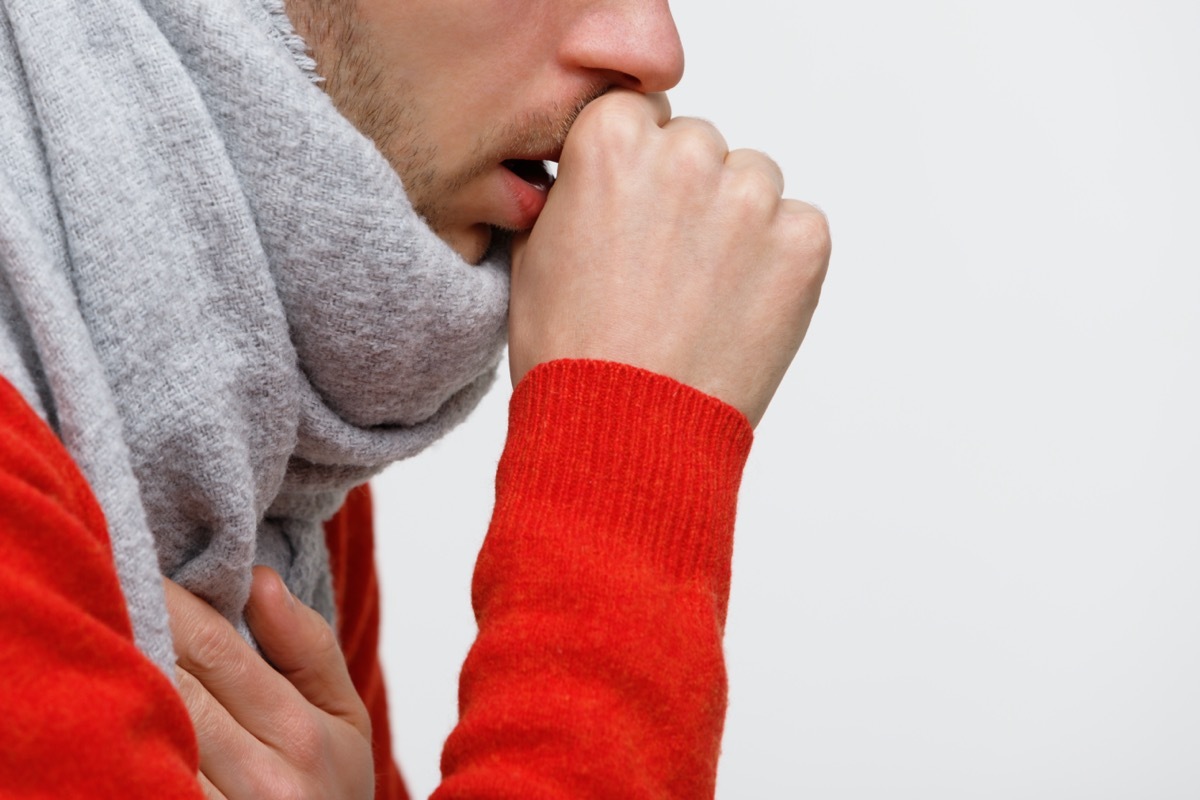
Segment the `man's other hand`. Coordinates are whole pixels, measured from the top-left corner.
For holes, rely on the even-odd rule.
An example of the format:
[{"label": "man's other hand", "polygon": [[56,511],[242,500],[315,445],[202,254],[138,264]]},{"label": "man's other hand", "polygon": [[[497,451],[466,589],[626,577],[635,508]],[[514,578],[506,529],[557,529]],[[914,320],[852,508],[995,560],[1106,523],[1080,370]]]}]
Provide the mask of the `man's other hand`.
[{"label": "man's other hand", "polygon": [[200,751],[200,782],[209,798],[269,800],[273,798],[373,798],[374,782],[369,715],[354,688],[334,633],[319,615],[294,599],[274,571],[256,566],[246,618],[269,663],[253,651],[226,620],[204,602],[172,582],[164,581],[177,658],[177,676],[181,693],[195,727]]},{"label": "man's other hand", "polygon": [[732,404],[757,425],[803,338],[816,306],[831,252],[825,215],[809,204],[782,198],[783,177],[775,162],[755,150],[729,150],[722,135],[709,123],[691,118],[671,119],[666,97],[616,89],[586,106],[565,140],[556,182],[532,232],[514,243],[510,321],[510,361],[514,385],[532,366],[558,358],[593,358],[627,363],[672,377]]}]

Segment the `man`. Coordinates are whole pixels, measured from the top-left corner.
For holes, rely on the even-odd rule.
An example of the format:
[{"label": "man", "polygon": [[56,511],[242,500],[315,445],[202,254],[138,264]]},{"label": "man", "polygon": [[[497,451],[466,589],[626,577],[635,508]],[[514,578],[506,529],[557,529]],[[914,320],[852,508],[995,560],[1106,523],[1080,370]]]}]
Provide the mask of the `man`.
[{"label": "man", "polygon": [[[512,249],[507,331],[514,397],[494,516],[473,587],[481,633],[463,670],[461,722],[447,744],[439,797],[711,795],[725,699],[720,650],[735,490],[750,438],[811,320],[830,251],[822,215],[782,196],[782,175],[763,154],[729,150],[710,124],[672,117],[664,95],[682,75],[682,50],[665,0],[453,0],[230,0],[188,4],[6,0],[5,118],[15,120],[0,228],[6,283],[4,358],[5,524],[6,668],[18,675],[5,708],[23,734],[4,750],[23,759],[0,772],[16,792],[117,792],[126,796],[335,797],[403,796],[386,750],[386,720],[370,630],[373,592],[364,495],[358,489],[327,527],[329,551],[312,534],[356,484],[391,460],[417,451],[464,415],[486,388],[505,318],[497,262]],[[365,710],[327,624],[307,604],[336,621]],[[540,161],[560,162],[553,189]],[[322,107],[314,76],[342,117]],[[175,674],[180,699],[154,664]]]}]

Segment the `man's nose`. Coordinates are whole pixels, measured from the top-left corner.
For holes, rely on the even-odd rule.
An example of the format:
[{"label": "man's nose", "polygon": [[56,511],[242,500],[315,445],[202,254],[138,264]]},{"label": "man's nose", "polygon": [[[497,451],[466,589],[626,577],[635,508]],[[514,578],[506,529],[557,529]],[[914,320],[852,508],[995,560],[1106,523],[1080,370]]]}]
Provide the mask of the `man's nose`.
[{"label": "man's nose", "polygon": [[614,84],[642,92],[662,92],[674,87],[682,77],[684,66],[683,48],[667,0],[601,0],[587,4],[570,27],[560,45],[560,55],[569,66],[607,74],[606,79]]}]

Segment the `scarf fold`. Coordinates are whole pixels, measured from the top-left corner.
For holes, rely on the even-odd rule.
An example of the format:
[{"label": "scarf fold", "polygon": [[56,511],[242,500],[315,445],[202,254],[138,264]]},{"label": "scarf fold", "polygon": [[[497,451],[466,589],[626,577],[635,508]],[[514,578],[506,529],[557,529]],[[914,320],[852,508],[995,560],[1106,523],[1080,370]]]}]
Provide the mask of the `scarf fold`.
[{"label": "scarf fold", "polygon": [[418,453],[468,414],[490,385],[504,340],[508,275],[502,254],[471,267],[438,238],[411,207],[399,179],[373,144],[341,117],[313,81],[313,67],[276,0],[0,0],[0,344],[0,370],[57,432],[89,481],[107,516],[116,566],[140,648],[172,676],[174,659],[160,580],[164,574],[206,599],[250,638],[242,617],[254,563],[275,567],[296,595],[332,620],[333,602],[321,522],[338,508],[348,490],[395,460]]}]

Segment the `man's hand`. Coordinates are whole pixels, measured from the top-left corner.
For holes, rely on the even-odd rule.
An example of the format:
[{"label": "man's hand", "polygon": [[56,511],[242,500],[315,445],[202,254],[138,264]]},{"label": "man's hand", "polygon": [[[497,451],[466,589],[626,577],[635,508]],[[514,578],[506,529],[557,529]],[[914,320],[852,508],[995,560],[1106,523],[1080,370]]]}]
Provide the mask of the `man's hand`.
[{"label": "man's hand", "polygon": [[596,358],[627,363],[667,375],[730,403],[757,425],[804,336],[816,306],[831,251],[825,215],[808,204],[782,198],[783,177],[776,163],[752,150],[729,151],[721,133],[703,120],[672,118],[665,96],[616,90],[585,107],[566,139],[555,184],[535,228],[514,243],[510,324],[510,361],[514,385],[533,365],[559,358]]},{"label": "man's hand", "polygon": [[319,614],[294,600],[274,571],[257,567],[245,616],[269,663],[254,652],[215,610],[171,581],[165,581],[168,609],[178,659],[177,674],[180,690],[196,731],[200,752],[200,781],[208,797],[230,800],[284,798],[373,798],[374,777],[369,716],[351,682],[336,636]]}]

